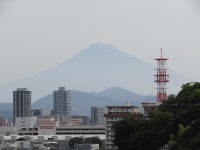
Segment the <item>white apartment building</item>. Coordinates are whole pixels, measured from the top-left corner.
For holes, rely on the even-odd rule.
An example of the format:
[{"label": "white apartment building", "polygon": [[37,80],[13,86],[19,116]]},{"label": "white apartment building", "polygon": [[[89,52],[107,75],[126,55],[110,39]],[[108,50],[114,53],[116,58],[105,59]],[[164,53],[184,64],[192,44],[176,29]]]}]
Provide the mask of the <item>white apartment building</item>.
[{"label": "white apartment building", "polygon": [[22,129],[27,130],[34,128],[37,128],[37,117],[16,117],[15,120],[15,126],[18,130]]}]

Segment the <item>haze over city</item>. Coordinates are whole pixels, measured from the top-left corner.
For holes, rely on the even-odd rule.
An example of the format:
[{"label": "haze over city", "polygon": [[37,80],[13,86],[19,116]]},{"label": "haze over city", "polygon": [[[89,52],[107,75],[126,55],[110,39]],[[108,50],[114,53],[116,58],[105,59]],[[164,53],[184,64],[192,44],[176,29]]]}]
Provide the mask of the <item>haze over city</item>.
[{"label": "haze over city", "polygon": [[28,149],[57,150],[128,150],[132,149],[143,150],[200,150],[200,81],[199,60],[200,52],[200,0],[195,0],[0,0],[0,150]]},{"label": "haze over city", "polygon": [[166,1],[154,0],[150,1],[144,0],[128,0],[124,1],[120,0],[109,0],[93,1],[89,0],[79,1],[60,0],[56,1],[50,0],[0,0],[0,74],[1,72],[0,84],[3,84],[33,75],[53,67],[63,62],[94,43],[103,43],[110,44],[129,54],[138,58],[148,63],[155,65],[154,58],[159,55],[159,49],[163,47],[165,56],[171,58],[168,63],[168,67],[190,78],[195,81],[199,81],[200,73],[196,67],[199,63],[200,47],[199,34],[200,36],[200,22],[199,18],[200,14],[199,10],[200,4],[198,0],[170,0]]}]

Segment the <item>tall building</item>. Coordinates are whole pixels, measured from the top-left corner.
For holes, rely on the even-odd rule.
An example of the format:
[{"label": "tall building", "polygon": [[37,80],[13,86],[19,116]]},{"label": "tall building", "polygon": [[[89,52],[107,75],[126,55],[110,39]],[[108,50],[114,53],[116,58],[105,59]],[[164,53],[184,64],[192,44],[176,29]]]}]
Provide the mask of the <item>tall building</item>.
[{"label": "tall building", "polygon": [[15,124],[15,118],[18,117],[31,117],[31,91],[28,91],[27,88],[17,88],[17,91],[13,91],[13,121]]},{"label": "tall building", "polygon": [[106,136],[105,149],[108,150],[116,150],[118,149],[117,146],[115,146],[113,142],[114,138],[114,132],[112,128],[113,123],[115,123],[115,122],[123,119],[126,118],[131,115],[139,114],[139,107],[137,106],[107,106],[107,114],[103,115],[106,117]]},{"label": "tall building", "polygon": [[62,120],[67,118],[71,113],[71,96],[70,91],[65,89],[65,87],[59,87],[59,90],[55,91],[54,90],[53,96],[54,94],[54,108],[53,112],[55,116],[61,116],[61,118]]},{"label": "tall building", "polygon": [[105,123],[105,119],[104,114],[106,113],[106,109],[105,108],[95,107],[91,107],[91,125],[104,125]]}]

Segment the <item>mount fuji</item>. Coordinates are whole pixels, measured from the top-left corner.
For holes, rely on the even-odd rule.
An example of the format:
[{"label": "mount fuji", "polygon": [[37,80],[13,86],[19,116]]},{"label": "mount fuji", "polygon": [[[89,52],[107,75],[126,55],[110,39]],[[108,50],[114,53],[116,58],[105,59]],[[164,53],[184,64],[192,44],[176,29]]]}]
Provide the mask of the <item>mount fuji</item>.
[{"label": "mount fuji", "polygon": [[[129,55],[118,49],[110,45],[97,43],[90,46],[79,53],[70,59],[67,60],[63,63],[53,68],[40,73],[36,75],[0,86],[0,100],[3,102],[12,102],[12,91],[17,89],[15,88],[25,87],[32,91],[32,97],[33,101],[34,101],[51,93],[55,90],[57,90],[59,86],[64,86],[68,89],[74,89],[82,91],[100,91],[107,88],[116,87],[120,87],[125,88],[131,91],[144,95],[152,94],[154,90],[156,94],[154,80],[155,66],[144,62],[139,59]],[[189,81],[187,78],[169,69],[170,79],[170,90],[174,93],[178,92],[183,84]]]}]

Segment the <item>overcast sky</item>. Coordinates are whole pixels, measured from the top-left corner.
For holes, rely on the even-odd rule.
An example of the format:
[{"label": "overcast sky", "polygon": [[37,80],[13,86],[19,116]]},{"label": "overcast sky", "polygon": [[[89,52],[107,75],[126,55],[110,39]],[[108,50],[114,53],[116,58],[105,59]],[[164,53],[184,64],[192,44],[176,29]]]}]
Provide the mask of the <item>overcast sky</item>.
[{"label": "overcast sky", "polygon": [[159,55],[159,50],[162,46],[164,50],[164,55],[169,58],[168,67],[196,81],[200,81],[200,1],[198,0],[0,0],[0,84],[29,76],[58,65],[92,44],[97,42],[109,44],[148,63],[155,64],[153,59]]}]

